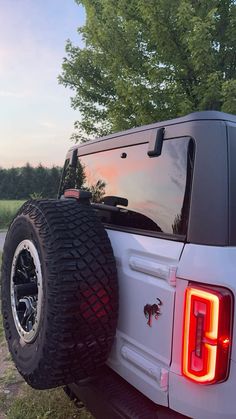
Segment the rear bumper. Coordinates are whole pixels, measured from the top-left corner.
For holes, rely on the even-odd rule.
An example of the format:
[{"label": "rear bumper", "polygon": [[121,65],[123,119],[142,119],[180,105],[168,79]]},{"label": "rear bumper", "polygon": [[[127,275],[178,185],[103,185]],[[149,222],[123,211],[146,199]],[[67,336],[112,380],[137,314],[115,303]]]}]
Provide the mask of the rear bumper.
[{"label": "rear bumper", "polygon": [[70,384],[68,387],[71,392],[84,404],[97,419],[102,419],[106,418],[115,419],[126,419],[130,418],[135,419],[175,419],[188,418],[168,408],[156,405],[144,396],[108,367],[104,367],[102,374],[90,381],[79,383]]}]

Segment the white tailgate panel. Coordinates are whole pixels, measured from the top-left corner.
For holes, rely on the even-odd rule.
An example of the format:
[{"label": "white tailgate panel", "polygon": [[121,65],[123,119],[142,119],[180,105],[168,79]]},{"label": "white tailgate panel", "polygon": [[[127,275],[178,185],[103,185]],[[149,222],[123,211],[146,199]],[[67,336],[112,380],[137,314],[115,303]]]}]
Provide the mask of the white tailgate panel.
[{"label": "white tailgate panel", "polygon": [[[171,361],[172,336],[175,293],[175,273],[183,247],[183,243],[116,231],[108,230],[117,263],[120,299],[119,316],[116,340],[108,364],[118,373],[153,401],[159,404],[168,405],[168,372]],[[161,302],[160,306],[160,315],[151,317],[151,326],[147,325],[148,319],[144,314],[144,307],[148,304],[152,305],[158,303],[158,298]]]}]

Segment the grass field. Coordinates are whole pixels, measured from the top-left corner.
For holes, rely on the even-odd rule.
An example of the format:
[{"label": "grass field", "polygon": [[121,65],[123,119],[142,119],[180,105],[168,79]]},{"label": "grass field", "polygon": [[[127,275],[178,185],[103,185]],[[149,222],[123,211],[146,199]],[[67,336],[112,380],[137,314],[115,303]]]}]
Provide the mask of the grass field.
[{"label": "grass field", "polygon": [[[93,419],[92,415],[84,408],[79,410],[75,407],[74,403],[70,401],[62,389],[40,391],[34,390],[27,385],[17,371],[12,362],[10,357],[5,339],[2,323],[1,313],[0,315],[0,419],[86,419]],[[1,265],[1,251],[0,253],[0,267]]]},{"label": "grass field", "polygon": [[0,378],[0,419],[44,419],[48,418],[55,419],[88,419],[93,417],[84,409],[77,409],[73,402],[71,402],[62,389],[39,391],[31,389],[22,379],[11,363],[9,355],[6,352],[4,360],[4,364],[8,366],[3,374]]},{"label": "grass field", "polygon": [[24,202],[25,201],[13,200],[0,200],[0,229],[4,229],[7,228],[17,211]]}]

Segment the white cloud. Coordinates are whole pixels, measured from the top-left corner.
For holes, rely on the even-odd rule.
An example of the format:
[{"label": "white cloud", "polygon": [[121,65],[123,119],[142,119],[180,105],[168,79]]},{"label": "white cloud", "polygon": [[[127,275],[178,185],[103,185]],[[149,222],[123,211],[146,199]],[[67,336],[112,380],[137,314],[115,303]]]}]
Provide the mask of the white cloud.
[{"label": "white cloud", "polygon": [[34,165],[40,163],[50,165],[63,163],[66,151],[71,145],[69,138],[73,130],[73,122],[78,119],[78,113],[70,108],[70,91],[59,85],[57,81],[57,77],[61,70],[62,59],[65,54],[65,39],[76,37],[76,29],[81,23],[81,10],[73,1],[57,0],[51,0],[47,2],[43,0],[0,0],[0,138],[0,166],[10,167],[29,162]]},{"label": "white cloud", "polygon": [[19,98],[23,98],[28,96],[30,94],[25,92],[21,92],[5,91],[1,91],[0,89],[0,97],[6,97]]},{"label": "white cloud", "polygon": [[47,129],[55,129],[57,128],[57,124],[54,122],[46,121],[44,121],[40,123],[40,126]]}]

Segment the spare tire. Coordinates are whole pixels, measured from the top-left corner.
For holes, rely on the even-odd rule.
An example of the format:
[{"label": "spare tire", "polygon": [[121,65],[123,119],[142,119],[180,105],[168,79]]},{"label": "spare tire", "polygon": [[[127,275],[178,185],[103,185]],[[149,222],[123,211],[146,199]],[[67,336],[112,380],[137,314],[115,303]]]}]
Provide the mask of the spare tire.
[{"label": "spare tire", "polygon": [[118,295],[116,266],[111,245],[105,229],[91,206],[80,203],[72,199],[64,200],[47,200],[29,201],[23,205],[10,226],[5,242],[2,267],[2,312],[6,337],[11,354],[17,368],[28,384],[37,389],[48,389],[94,376],[105,362],[111,349],[116,329],[118,310]]}]

